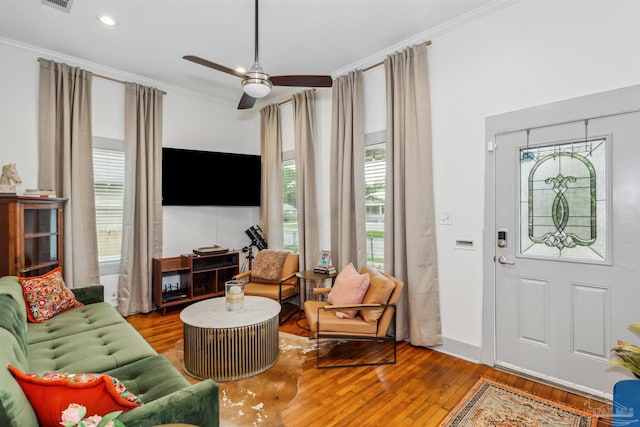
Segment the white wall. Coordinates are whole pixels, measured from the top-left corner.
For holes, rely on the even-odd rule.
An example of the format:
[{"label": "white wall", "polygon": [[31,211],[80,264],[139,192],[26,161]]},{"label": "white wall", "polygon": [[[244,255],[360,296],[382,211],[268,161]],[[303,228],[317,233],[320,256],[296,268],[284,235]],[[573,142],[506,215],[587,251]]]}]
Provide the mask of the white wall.
[{"label": "white wall", "polygon": [[[135,81],[167,91],[164,101],[163,146],[259,155],[259,123],[257,113],[237,111],[234,105],[220,103],[214,99],[132,75],[95,64],[6,40],[0,40],[0,164],[16,162],[23,181],[21,188],[37,188],[38,128],[38,57],[44,57],[84,68],[93,72],[122,80]],[[164,207],[163,212],[163,256],[168,257],[190,252],[193,248],[217,243],[230,248],[241,248],[250,243],[243,230],[258,222],[259,208],[209,207]],[[93,135],[119,139],[124,139],[124,85],[94,77],[93,90]],[[187,172],[184,177],[185,185],[201,185],[203,189],[211,189],[218,185],[234,185],[232,176],[208,183],[190,183]],[[107,300],[117,286],[117,275],[101,276]]]},{"label": "white wall", "polygon": [[[317,182],[316,189],[318,196],[319,243],[321,250],[331,250],[330,209],[330,201],[329,197],[330,187],[330,155],[331,133],[332,97],[332,90],[328,88],[326,89],[318,89],[316,92],[315,114],[316,112],[316,141],[317,161],[316,174]],[[324,125],[329,122],[329,126]]]},{"label": "white wall", "polygon": [[[433,43],[429,48],[429,63],[433,132],[434,176],[436,213],[450,213],[452,225],[437,225],[438,257],[442,325],[445,344],[441,350],[479,361],[482,333],[482,253],[484,174],[484,118],[490,115],[639,83],[640,77],[640,4],[627,1],[546,1],[524,0],[456,27],[440,28],[437,33],[426,34],[422,40],[432,39]],[[379,66],[364,74],[366,133],[386,129],[385,108],[384,67]],[[330,105],[329,113],[319,120],[320,133],[330,135]],[[456,240],[473,240],[473,250],[456,249]],[[327,180],[330,172],[326,163],[320,174]],[[370,65],[363,62],[358,68]]]},{"label": "white wall", "polygon": [[[259,115],[249,111],[239,111],[232,105],[214,103],[211,99],[184,92],[169,92],[164,102],[164,147],[185,148],[247,154],[260,154],[259,133]],[[167,257],[191,252],[194,247],[208,246],[214,243],[237,250],[250,243],[244,232],[249,226],[257,224],[259,217],[259,208],[221,207],[179,207],[173,206],[163,208],[163,256]],[[214,190],[216,186],[234,186],[234,176],[226,176],[208,183],[195,183],[189,180],[189,174],[186,170],[183,178],[186,185],[199,185],[206,191]]]},{"label": "white wall", "polygon": [[367,71],[363,75],[363,89],[365,109],[365,134],[375,133],[386,129],[386,99],[385,76],[384,65],[380,65]]},{"label": "white wall", "polygon": [[37,188],[37,149],[38,127],[37,117],[38,105],[38,69],[37,56],[33,52],[0,43],[0,164],[17,163],[18,170],[23,180],[22,188]]},{"label": "white wall", "polygon": [[[438,247],[443,334],[449,340],[465,343],[473,347],[481,347],[482,313],[482,251],[484,172],[484,120],[486,116],[640,83],[640,3],[625,1],[524,1],[434,39],[429,49],[429,63],[433,127],[436,212],[450,212],[453,219],[453,225],[438,225]],[[474,240],[474,251],[454,249],[456,239]]]}]

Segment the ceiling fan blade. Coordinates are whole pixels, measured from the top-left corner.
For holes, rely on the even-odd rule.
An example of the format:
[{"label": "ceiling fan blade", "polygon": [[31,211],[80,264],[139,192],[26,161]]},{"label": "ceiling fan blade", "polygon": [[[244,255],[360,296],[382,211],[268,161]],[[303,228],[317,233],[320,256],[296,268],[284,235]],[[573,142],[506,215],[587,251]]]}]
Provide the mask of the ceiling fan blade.
[{"label": "ceiling fan blade", "polygon": [[235,70],[230,68],[210,61],[193,55],[184,55],[183,59],[214,69],[225,73],[233,75],[240,78],[244,77],[244,73],[241,73]]},{"label": "ceiling fan blade", "polygon": [[243,94],[238,105],[237,109],[241,110],[244,109],[249,109],[253,107],[257,99],[250,96],[245,93],[243,93]]},{"label": "ceiling fan blade", "polygon": [[332,87],[332,80],[331,76],[317,75],[285,75],[283,76],[271,76],[270,79],[273,85],[278,86],[314,87]]}]

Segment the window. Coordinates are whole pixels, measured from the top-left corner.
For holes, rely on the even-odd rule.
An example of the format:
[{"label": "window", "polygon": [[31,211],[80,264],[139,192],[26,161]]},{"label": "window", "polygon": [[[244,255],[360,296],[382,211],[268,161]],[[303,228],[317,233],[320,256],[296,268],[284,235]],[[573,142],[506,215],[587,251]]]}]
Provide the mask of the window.
[{"label": "window", "polygon": [[115,263],[120,261],[123,214],[124,180],[124,166],[125,162],[124,149],[124,141],[99,137],[93,137],[93,144],[94,185],[96,209],[96,222],[98,246],[98,255],[101,266],[101,275],[106,273],[102,271],[103,263]]},{"label": "window", "polygon": [[282,165],[283,189],[283,235],[284,249],[297,253],[299,252],[298,227],[297,210],[297,191],[296,176],[295,151],[288,151],[283,153]]},{"label": "window", "polygon": [[299,234],[297,214],[297,185],[296,178],[295,145],[293,113],[293,107],[291,102],[280,105],[280,110],[282,149],[281,157],[282,161],[282,190],[283,212],[283,249],[288,250],[294,253],[299,253]]},{"label": "window", "polygon": [[367,258],[368,265],[377,268],[384,268],[384,216],[385,194],[386,159],[386,130],[366,135],[365,144],[365,211]]},{"label": "window", "polygon": [[570,259],[575,261],[600,262],[607,260],[607,212],[608,196],[606,180],[607,168],[607,138],[565,142],[520,150],[520,212],[520,253],[525,256]]}]

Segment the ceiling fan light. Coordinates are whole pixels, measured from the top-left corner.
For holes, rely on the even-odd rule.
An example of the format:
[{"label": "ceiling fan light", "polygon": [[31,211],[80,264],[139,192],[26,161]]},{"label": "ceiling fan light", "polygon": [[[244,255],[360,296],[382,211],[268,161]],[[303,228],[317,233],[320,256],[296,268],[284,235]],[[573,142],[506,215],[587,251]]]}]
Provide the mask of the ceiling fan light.
[{"label": "ceiling fan light", "polygon": [[272,85],[270,81],[265,79],[255,79],[247,78],[249,79],[244,79],[242,83],[244,92],[248,95],[252,97],[257,99],[262,98],[266,96],[270,93]]},{"label": "ceiling fan light", "polygon": [[247,95],[257,99],[267,96],[270,92],[272,84],[268,76],[263,70],[259,63],[256,61],[249,72],[246,73],[242,81],[242,86],[244,91]]}]

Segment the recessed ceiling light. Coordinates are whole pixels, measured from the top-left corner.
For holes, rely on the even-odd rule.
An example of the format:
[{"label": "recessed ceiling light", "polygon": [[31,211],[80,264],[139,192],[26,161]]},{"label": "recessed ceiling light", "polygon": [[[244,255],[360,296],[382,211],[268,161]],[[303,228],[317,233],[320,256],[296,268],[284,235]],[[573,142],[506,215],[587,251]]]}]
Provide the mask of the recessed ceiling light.
[{"label": "recessed ceiling light", "polygon": [[99,21],[105,25],[110,26],[114,26],[117,24],[116,22],[111,16],[107,15],[100,15],[97,17]]},{"label": "recessed ceiling light", "polygon": [[240,73],[246,73],[246,69],[244,67],[240,66],[237,66],[235,70]]}]

